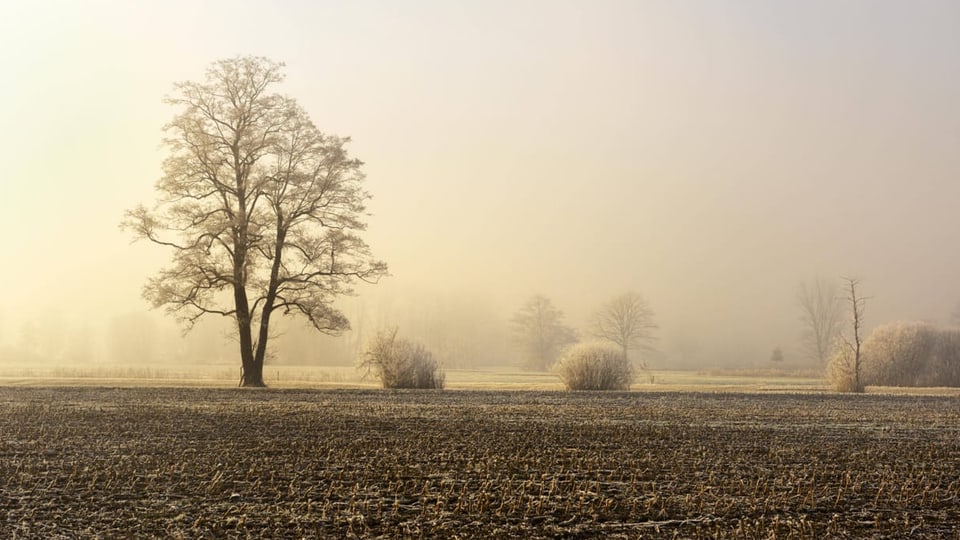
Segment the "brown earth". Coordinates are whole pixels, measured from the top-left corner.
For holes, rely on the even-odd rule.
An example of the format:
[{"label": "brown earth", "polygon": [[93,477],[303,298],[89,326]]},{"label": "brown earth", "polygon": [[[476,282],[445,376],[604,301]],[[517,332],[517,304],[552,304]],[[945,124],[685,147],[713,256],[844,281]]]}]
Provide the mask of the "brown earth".
[{"label": "brown earth", "polygon": [[417,537],[480,538],[803,537],[939,538],[960,536],[960,398],[928,396],[856,396],[771,394],[498,392],[490,391],[394,392],[367,390],[251,390],[204,388],[74,388],[0,387],[0,538],[214,538]]}]

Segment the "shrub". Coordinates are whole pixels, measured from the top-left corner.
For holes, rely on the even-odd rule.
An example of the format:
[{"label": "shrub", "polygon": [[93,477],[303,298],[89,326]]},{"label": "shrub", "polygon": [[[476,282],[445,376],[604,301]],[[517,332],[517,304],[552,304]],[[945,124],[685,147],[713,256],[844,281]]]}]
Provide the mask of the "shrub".
[{"label": "shrub", "polygon": [[858,386],[855,374],[854,360],[854,353],[843,343],[839,343],[834,348],[835,352],[830,358],[827,364],[827,379],[834,391],[848,393],[860,393],[864,391],[862,381]]},{"label": "shrub", "polygon": [[569,350],[560,360],[555,368],[561,380],[569,390],[628,390],[634,379],[634,372],[633,367],[621,348],[611,344],[603,343],[585,343],[576,346]]},{"label": "shrub", "polygon": [[939,328],[928,323],[912,322],[897,322],[884,325],[875,329],[862,344],[861,355],[861,389],[855,388],[852,354],[846,346],[840,345],[837,352],[828,365],[828,379],[835,390],[847,392],[862,391],[862,386],[870,385],[912,387],[937,386],[960,386],[960,328]]},{"label": "shrub", "polygon": [[940,328],[927,323],[896,322],[876,328],[863,344],[863,379],[866,384],[876,385],[917,387],[928,386],[960,386],[960,330],[951,328]]},{"label": "shrub", "polygon": [[367,370],[367,375],[377,376],[383,388],[396,389],[400,388],[423,389],[442,389],[445,382],[445,374],[430,352],[421,344],[397,337],[397,330],[386,332],[379,332],[371,341],[359,366]]}]

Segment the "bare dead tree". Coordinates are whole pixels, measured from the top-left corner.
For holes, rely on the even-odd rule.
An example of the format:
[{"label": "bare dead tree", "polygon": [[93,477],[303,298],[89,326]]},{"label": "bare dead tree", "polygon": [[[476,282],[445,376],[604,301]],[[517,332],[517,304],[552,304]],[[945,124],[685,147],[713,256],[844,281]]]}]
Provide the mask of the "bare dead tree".
[{"label": "bare dead tree", "polygon": [[[620,347],[625,357],[629,358],[629,351],[650,349],[652,343],[655,339],[653,333],[658,327],[654,321],[654,313],[645,298],[638,293],[630,291],[622,294],[612,299],[595,312],[592,318],[590,333],[598,339],[609,341]],[[638,361],[640,368],[646,368],[645,363],[642,358]]]},{"label": "bare dead tree", "polygon": [[515,343],[519,346],[524,357],[523,365],[526,369],[542,371],[549,369],[559,357],[566,347],[578,341],[574,330],[563,323],[563,312],[555,307],[550,299],[540,295],[534,295],[524,304],[511,320],[511,325]]},{"label": "bare dead tree", "polygon": [[859,278],[846,277],[842,278],[846,284],[847,294],[846,299],[850,308],[851,316],[851,325],[852,339],[840,334],[841,339],[851,355],[845,357],[849,359],[847,368],[852,379],[852,391],[857,393],[865,391],[861,380],[862,368],[862,357],[861,353],[862,339],[861,335],[866,298],[858,295],[857,287],[860,283]]},{"label": "bare dead tree", "polygon": [[801,311],[801,320],[804,326],[804,331],[801,337],[803,348],[807,355],[816,361],[820,367],[824,367],[831,355],[842,325],[841,307],[836,282],[817,277],[809,283],[800,283],[797,292],[797,301]]},{"label": "bare dead tree", "polygon": [[362,218],[369,195],[362,187],[361,161],[349,157],[345,148],[350,139],[322,134],[295,100],[271,92],[272,87],[283,80],[282,64],[258,57],[240,57],[212,63],[203,83],[185,82],[175,85],[175,95],[166,101],[181,110],[165,128],[168,135],[163,141],[170,152],[156,187],[160,197],[151,210],[141,205],[127,213],[123,226],[137,237],[172,249],[174,262],[146,284],[143,295],[156,307],[164,306],[190,328],[200,317],[210,314],[235,318],[242,362],[241,386],[263,386],[263,365],[270,336],[271,317],[277,312],[303,315],[318,331],[335,335],[350,327],[347,318],[331,304],[338,296],[351,294],[354,280],[375,282],[386,273],[386,264],[373,258],[368,247],[357,233],[365,229]]}]

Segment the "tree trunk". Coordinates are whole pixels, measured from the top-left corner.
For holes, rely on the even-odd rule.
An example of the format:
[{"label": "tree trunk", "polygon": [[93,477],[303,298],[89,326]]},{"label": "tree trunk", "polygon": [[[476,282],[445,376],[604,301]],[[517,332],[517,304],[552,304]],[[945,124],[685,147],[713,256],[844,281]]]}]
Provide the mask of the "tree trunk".
[{"label": "tree trunk", "polygon": [[259,335],[256,350],[253,355],[252,362],[253,367],[259,382],[249,386],[257,386],[262,387],[266,386],[263,380],[262,376],[266,352],[268,337],[269,339],[269,322],[272,311],[265,308],[261,315],[261,319]]},{"label": "tree trunk", "polygon": [[249,362],[245,360],[240,385],[242,387],[267,387],[263,379],[263,362],[256,362],[251,358]]},{"label": "tree trunk", "polygon": [[[254,352],[251,324],[251,316],[245,287],[242,284],[234,286],[234,291],[242,366],[241,387],[266,387],[263,378],[263,364],[262,359],[258,362]],[[237,282],[241,283],[242,262],[236,266],[241,269],[235,272]]]},{"label": "tree trunk", "polygon": [[852,322],[854,337],[854,344],[849,346],[853,349],[854,357],[853,371],[854,385],[854,392],[861,393],[865,391],[861,378],[861,341],[860,330],[862,325],[864,298],[858,297],[856,287],[859,283],[859,280],[852,278],[845,278],[849,285],[849,299],[852,309]]},{"label": "tree trunk", "polygon": [[262,374],[269,336],[269,327],[278,289],[280,284],[279,277],[283,251],[285,245],[286,231],[284,224],[282,208],[276,208],[277,218],[277,233],[274,256],[266,299],[261,310],[260,323],[256,350],[253,359],[256,370],[260,375],[260,386],[265,386],[262,380]]},{"label": "tree trunk", "polygon": [[245,366],[243,372],[240,384],[241,387],[249,387],[260,388],[267,387],[263,379],[263,363],[253,362],[251,360],[249,367]]},{"label": "tree trunk", "polygon": [[251,327],[249,317],[243,318],[238,317],[238,322],[240,338],[240,348],[242,364],[242,373],[240,387],[266,387],[263,378],[263,365],[262,358],[259,362],[254,353],[251,335]]}]

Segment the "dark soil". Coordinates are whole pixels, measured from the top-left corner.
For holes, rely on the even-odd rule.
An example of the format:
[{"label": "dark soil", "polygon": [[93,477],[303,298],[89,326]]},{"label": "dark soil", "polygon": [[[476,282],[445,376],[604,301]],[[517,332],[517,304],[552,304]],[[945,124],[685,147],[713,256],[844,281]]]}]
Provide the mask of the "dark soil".
[{"label": "dark soil", "polygon": [[960,399],[943,397],[658,393],[300,391],[184,388],[30,388],[0,387],[0,538],[229,538],[400,537],[499,538],[784,537],[960,538]]}]

